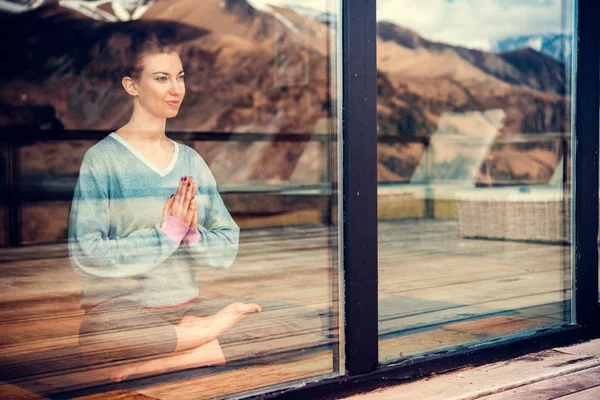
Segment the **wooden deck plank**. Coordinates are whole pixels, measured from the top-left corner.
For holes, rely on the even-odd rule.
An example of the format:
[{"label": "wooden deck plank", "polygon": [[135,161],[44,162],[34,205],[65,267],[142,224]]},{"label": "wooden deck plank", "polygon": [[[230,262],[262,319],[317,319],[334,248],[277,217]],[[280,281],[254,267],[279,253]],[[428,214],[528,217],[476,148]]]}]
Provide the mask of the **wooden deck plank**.
[{"label": "wooden deck plank", "polygon": [[[409,327],[431,325],[431,332],[420,330],[379,343],[384,361],[475,342],[485,338],[536,327],[545,321],[550,325],[560,320],[562,308],[558,305],[539,311],[523,311],[513,320],[482,320],[470,325],[460,325],[466,321],[455,322],[454,315],[474,307],[481,309],[476,318],[484,317],[486,307],[495,318],[497,312],[518,310],[561,302],[566,294],[562,292],[565,248],[551,245],[460,239],[458,234],[456,221],[382,221],[379,225],[379,267],[380,287],[378,295],[382,305],[396,297],[403,296],[430,302],[443,302],[456,304],[454,311],[442,306],[418,314],[400,305],[389,313],[391,330]],[[331,287],[332,283],[331,264],[337,250],[329,247],[336,239],[335,233],[322,226],[243,230],[239,254],[234,265],[228,271],[205,269],[198,276],[198,284],[205,298],[227,298],[242,297],[271,298],[299,303],[322,311],[337,307],[332,301]],[[79,320],[82,314],[78,304],[81,279],[71,268],[65,243],[59,244],[0,250],[0,260],[3,264],[3,275],[0,280],[3,297],[0,301],[0,350],[5,354],[16,355],[66,347],[76,342]],[[287,365],[291,370],[269,370],[264,384],[276,384],[278,379],[301,379],[313,373],[326,373],[322,363],[314,369],[301,363]],[[228,379],[215,391],[229,391],[227,380],[239,379],[237,374],[217,374]],[[189,390],[194,390],[194,383],[189,383]]]},{"label": "wooden deck plank", "polygon": [[482,337],[507,335],[521,331],[534,329],[547,326],[551,323],[547,319],[537,318],[524,318],[508,316],[497,316],[472,321],[462,322],[444,326],[444,330],[463,332]]},{"label": "wooden deck plank", "polygon": [[562,400],[598,400],[600,397],[600,385],[595,387],[591,388],[565,396],[559,398]]},{"label": "wooden deck plank", "polygon": [[183,381],[160,385],[138,390],[138,392],[163,400],[178,400],[184,398],[199,399],[230,395],[244,391],[256,389],[258,387],[267,387],[281,384],[285,382],[295,381],[327,375],[333,372],[333,355],[329,351],[284,363],[254,366],[250,368],[245,368]]},{"label": "wooden deck plank", "polygon": [[558,280],[555,272],[552,271],[520,276],[518,279],[511,280],[507,279],[492,279],[483,284],[480,282],[465,282],[457,284],[431,287],[416,290],[412,290],[400,292],[405,296],[418,297],[430,300],[439,301],[445,301],[466,304],[479,304],[489,302],[496,300],[507,299],[517,296],[527,296],[541,293],[554,292],[558,293],[555,301],[561,300],[558,294],[562,293],[562,281]]},{"label": "wooden deck plank", "polygon": [[[575,399],[580,400],[586,398],[597,400],[600,387],[600,366],[593,367],[568,373],[561,375],[539,380],[539,381],[521,386],[510,385],[502,389],[497,393],[482,397],[485,400],[520,400],[543,399]],[[588,396],[596,392],[596,397],[590,397]]]},{"label": "wooden deck plank", "polygon": [[479,336],[465,332],[451,331],[442,329],[421,333],[402,336],[392,339],[379,341],[379,358],[381,362],[387,363],[399,360],[403,358],[428,352],[433,352],[451,348],[457,346],[476,342],[480,340]]},{"label": "wooden deck plank", "polygon": [[28,391],[19,387],[11,385],[4,383],[0,383],[0,399],[13,400],[47,400],[47,398]]},{"label": "wooden deck plank", "polygon": [[114,391],[106,393],[91,395],[80,397],[77,399],[86,400],[158,400],[156,398],[133,391]]},{"label": "wooden deck plank", "polygon": [[[505,393],[511,400],[511,390],[522,388],[527,393],[526,388],[539,382],[546,382],[583,371],[600,368],[600,340],[595,340],[594,346],[588,346],[583,354],[575,350],[572,354],[565,352],[561,349],[554,349],[525,355],[511,360],[494,363],[473,368],[466,368],[443,374],[434,375],[428,378],[385,389],[380,389],[369,393],[347,397],[352,400],[410,400],[417,399],[440,400],[466,400],[483,399],[488,400],[489,396]],[[556,397],[536,397],[529,392],[525,399],[552,399]]]}]

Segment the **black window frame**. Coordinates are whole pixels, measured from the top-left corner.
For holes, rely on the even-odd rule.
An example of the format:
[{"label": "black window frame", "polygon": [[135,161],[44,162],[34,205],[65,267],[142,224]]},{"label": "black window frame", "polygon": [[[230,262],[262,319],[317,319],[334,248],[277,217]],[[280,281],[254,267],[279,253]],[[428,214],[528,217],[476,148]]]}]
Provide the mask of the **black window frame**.
[{"label": "black window frame", "polygon": [[[578,44],[574,71],[572,164],[573,230],[572,252],[573,276],[573,324],[528,336],[483,344],[385,365],[380,364],[378,356],[378,275],[377,220],[377,138],[376,115],[377,93],[376,42],[377,35],[376,14],[376,0],[341,0],[342,10],[340,17],[341,28],[342,106],[342,194],[343,230],[341,243],[343,247],[344,323],[343,327],[345,372],[341,376],[247,398],[316,399],[354,393],[397,384],[433,373],[473,365],[480,365],[548,348],[600,337],[600,309],[598,301],[598,163],[600,124],[600,27],[595,17],[600,15],[600,3],[596,0],[576,0],[576,32]],[[11,221],[11,229],[17,231],[19,218],[17,214]],[[11,194],[8,201],[16,204],[19,198]],[[10,152],[9,157],[19,157],[16,153]]]},{"label": "black window frame", "polygon": [[377,202],[376,67],[376,0],[342,0],[342,50],[342,156],[343,234],[343,260],[345,328],[345,375],[260,396],[261,399],[314,399],[351,394],[398,384],[437,372],[450,370],[470,365],[481,365],[557,346],[562,346],[600,337],[600,309],[598,301],[598,195],[599,167],[598,163],[600,124],[600,28],[596,16],[600,15],[600,2],[593,0],[575,0],[575,32],[578,43],[573,77],[574,86],[572,102],[575,106],[572,123],[573,135],[572,155],[573,181],[571,186],[572,206],[572,324],[526,336],[485,344],[475,344],[467,348],[381,366],[378,359]]}]

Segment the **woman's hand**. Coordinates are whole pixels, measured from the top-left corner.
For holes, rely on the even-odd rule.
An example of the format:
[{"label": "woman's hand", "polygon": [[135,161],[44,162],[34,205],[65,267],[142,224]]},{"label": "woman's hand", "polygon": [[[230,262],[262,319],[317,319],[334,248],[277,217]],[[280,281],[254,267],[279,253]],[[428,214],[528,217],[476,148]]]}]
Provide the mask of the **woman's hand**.
[{"label": "woman's hand", "polygon": [[165,217],[170,215],[177,219],[184,224],[188,226],[192,226],[192,222],[197,221],[197,202],[195,197],[196,185],[192,182],[191,177],[184,177],[179,184],[176,193],[172,197],[167,200],[163,213]]},{"label": "woman's hand", "polygon": [[[198,204],[196,197],[194,196],[192,203],[193,213],[192,220],[189,226],[191,230],[192,229],[196,229],[198,225],[198,214],[197,210]],[[196,193],[196,184],[192,182],[193,192],[194,193]]]}]

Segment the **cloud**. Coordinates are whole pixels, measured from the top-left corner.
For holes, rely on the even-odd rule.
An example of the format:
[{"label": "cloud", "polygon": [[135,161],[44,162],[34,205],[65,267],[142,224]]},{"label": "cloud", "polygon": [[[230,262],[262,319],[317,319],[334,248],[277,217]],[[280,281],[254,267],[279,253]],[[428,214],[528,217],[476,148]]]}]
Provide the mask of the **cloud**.
[{"label": "cloud", "polygon": [[[572,32],[570,24],[574,0],[377,0],[377,19],[389,21],[410,29],[431,40],[487,50],[491,41],[512,36],[546,33]],[[322,11],[337,12],[336,6],[340,0],[247,0],[258,9],[264,9],[269,4],[277,5],[294,4],[306,6]]]},{"label": "cloud", "polygon": [[378,19],[390,21],[410,29],[431,40],[477,48],[486,49],[490,41],[512,36],[546,33],[554,33],[573,30],[563,26],[564,20],[569,20],[572,7],[572,0],[564,0],[567,12],[563,12],[562,0],[429,0],[425,1],[409,0],[378,0],[377,5]]}]

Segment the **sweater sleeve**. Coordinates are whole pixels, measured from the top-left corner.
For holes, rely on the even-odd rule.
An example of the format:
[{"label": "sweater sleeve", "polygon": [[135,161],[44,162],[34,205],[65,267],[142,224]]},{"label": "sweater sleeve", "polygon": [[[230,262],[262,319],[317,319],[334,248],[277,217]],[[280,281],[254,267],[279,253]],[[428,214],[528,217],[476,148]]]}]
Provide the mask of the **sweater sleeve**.
[{"label": "sweater sleeve", "polygon": [[239,228],[228,211],[217,189],[216,181],[205,162],[201,160],[198,164],[198,186],[196,195],[198,200],[198,219],[199,223],[196,230],[191,229],[184,241],[186,248],[198,265],[216,268],[229,268],[234,261],[238,252],[239,238]]},{"label": "sweater sleeve", "polygon": [[175,218],[167,217],[162,224],[157,224],[151,228],[141,229],[124,236],[112,233],[109,207],[110,203],[107,173],[102,174],[84,159],[74,193],[69,222],[68,244],[71,263],[75,271],[81,275],[108,278],[128,277],[145,273],[163,262],[176,251],[189,228]]}]

